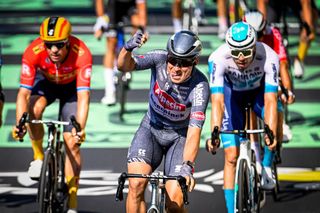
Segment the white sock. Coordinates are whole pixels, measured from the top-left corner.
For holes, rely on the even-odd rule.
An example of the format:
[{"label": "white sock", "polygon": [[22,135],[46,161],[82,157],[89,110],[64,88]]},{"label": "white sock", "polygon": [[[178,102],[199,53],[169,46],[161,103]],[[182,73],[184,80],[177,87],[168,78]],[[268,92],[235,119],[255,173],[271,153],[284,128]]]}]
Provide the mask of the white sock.
[{"label": "white sock", "polygon": [[173,23],[174,31],[175,33],[181,31],[182,29],[182,21],[181,20],[177,18],[173,18]]},{"label": "white sock", "polygon": [[109,94],[107,93],[111,93],[115,92],[114,77],[114,73],[113,69],[109,68],[105,68],[104,71],[105,88],[105,95]]},{"label": "white sock", "polygon": [[254,150],[255,155],[256,157],[256,161],[260,163],[261,165],[261,161],[260,148],[260,143],[258,142],[251,142],[251,149]]}]

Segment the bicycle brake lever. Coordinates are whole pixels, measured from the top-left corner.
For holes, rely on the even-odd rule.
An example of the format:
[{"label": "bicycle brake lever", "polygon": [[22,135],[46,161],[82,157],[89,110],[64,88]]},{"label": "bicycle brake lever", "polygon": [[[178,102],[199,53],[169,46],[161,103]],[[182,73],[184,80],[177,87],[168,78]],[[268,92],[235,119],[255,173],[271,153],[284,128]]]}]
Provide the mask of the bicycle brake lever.
[{"label": "bicycle brake lever", "polygon": [[116,193],[116,201],[122,201],[123,199],[123,192],[125,180],[127,177],[127,173],[124,172],[119,176],[118,181],[118,185]]},{"label": "bicycle brake lever", "polygon": [[177,182],[178,181],[182,191],[183,195],[183,200],[185,205],[188,205],[189,204],[187,190],[186,180],[183,176],[179,175],[177,178]]},{"label": "bicycle brake lever", "polygon": [[[19,121],[19,123],[16,127],[18,128],[19,132],[18,134],[23,133],[23,127],[27,121],[27,119],[28,113],[26,112],[25,111]],[[23,142],[23,138],[19,138],[19,141],[22,142]]]},{"label": "bicycle brake lever", "polygon": [[265,132],[270,140],[270,144],[268,145],[272,145],[274,141],[274,136],[272,131],[267,124],[264,124],[264,126]]},{"label": "bicycle brake lever", "polygon": [[81,127],[79,123],[77,121],[74,115],[70,116],[70,119],[73,126],[76,130],[78,132],[82,131],[81,130]]},{"label": "bicycle brake lever", "polygon": [[[218,139],[219,139],[219,131],[218,126],[215,126],[214,129],[211,134],[211,143],[213,147],[216,147],[216,144],[215,140]],[[214,151],[210,152],[214,155],[216,154],[216,151]],[[218,149],[219,147],[219,146],[217,147]],[[207,146],[207,143],[206,144]],[[207,149],[208,151],[208,148]]]}]

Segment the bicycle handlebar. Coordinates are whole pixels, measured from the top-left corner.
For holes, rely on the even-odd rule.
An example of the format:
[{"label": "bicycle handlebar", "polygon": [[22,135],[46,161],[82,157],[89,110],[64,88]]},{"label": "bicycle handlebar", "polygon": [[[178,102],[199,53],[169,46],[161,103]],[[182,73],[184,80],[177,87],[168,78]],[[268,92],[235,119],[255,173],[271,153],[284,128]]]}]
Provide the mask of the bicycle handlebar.
[{"label": "bicycle handlebar", "polygon": [[[28,113],[26,112],[24,112],[20,119],[18,125],[15,127],[17,127],[19,131],[18,134],[22,133],[23,131],[23,127],[26,123],[39,124],[52,125],[68,125],[72,124],[72,125],[76,130],[78,132],[82,131],[81,130],[80,124],[77,121],[74,115],[70,116],[70,123],[69,121],[65,121],[47,120],[29,120],[28,117]],[[22,142],[23,142],[23,138],[20,138],[19,141]]]},{"label": "bicycle handlebar", "polygon": [[187,205],[189,204],[187,191],[186,179],[182,176],[181,175],[177,176],[173,176],[157,175],[153,174],[149,175],[143,174],[132,174],[124,172],[119,176],[118,181],[118,187],[116,193],[116,201],[122,201],[123,199],[123,192],[125,181],[126,179],[131,178],[143,178],[150,179],[173,180],[177,180],[181,188],[183,195],[183,200],[185,205]]},{"label": "bicycle handlebar", "polygon": [[267,124],[264,124],[264,129],[245,130],[221,130],[219,131],[217,126],[214,127],[214,131],[211,134],[211,142],[214,147],[215,145],[215,139],[218,139],[219,137],[219,133],[230,134],[236,134],[240,135],[251,134],[255,134],[266,133],[269,139],[270,139],[270,144],[268,145],[272,145],[274,140],[274,135],[272,131]]}]

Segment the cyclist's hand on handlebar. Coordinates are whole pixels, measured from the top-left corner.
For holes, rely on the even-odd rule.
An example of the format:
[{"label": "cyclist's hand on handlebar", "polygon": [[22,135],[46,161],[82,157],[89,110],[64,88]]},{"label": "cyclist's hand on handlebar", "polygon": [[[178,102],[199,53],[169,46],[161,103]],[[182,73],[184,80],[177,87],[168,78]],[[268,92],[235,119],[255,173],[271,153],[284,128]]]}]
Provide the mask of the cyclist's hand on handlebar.
[{"label": "cyclist's hand on handlebar", "polygon": [[211,134],[211,138],[207,139],[206,142],[206,149],[207,151],[212,153],[214,155],[216,154],[216,150],[220,147],[219,128],[218,126],[215,126]]},{"label": "cyclist's hand on handlebar", "polygon": [[220,146],[220,140],[219,138],[214,140],[214,141],[212,144],[212,139],[210,138],[209,137],[206,141],[206,150],[214,155],[214,153],[215,155],[217,150]]},{"label": "cyclist's hand on handlebar", "polygon": [[124,47],[127,51],[132,52],[135,48],[140,47],[147,41],[147,36],[141,29],[137,30],[135,34],[125,43]]},{"label": "cyclist's hand on handlebar", "polygon": [[13,126],[12,131],[12,137],[14,140],[18,140],[22,141],[22,140],[25,135],[27,131],[26,127],[23,125],[21,129],[18,128],[18,126]]},{"label": "cyclist's hand on handlebar", "polygon": [[80,144],[84,142],[86,137],[86,133],[85,133],[84,129],[81,129],[78,133],[75,128],[72,128],[72,135],[75,141],[75,143]]},{"label": "cyclist's hand on handlebar", "polygon": [[190,192],[194,189],[195,185],[195,179],[193,177],[193,170],[194,168],[189,165],[185,163],[183,163],[181,168],[180,175],[184,177],[186,180],[186,184],[188,188],[189,193]]},{"label": "cyclist's hand on handlebar", "polygon": [[108,28],[109,23],[109,19],[108,15],[103,15],[105,16],[99,16],[97,19],[95,24],[93,28],[94,32],[94,36],[99,39]]},{"label": "cyclist's hand on handlebar", "polygon": [[271,141],[267,134],[265,134],[264,139],[265,139],[265,143],[268,147],[270,150],[274,151],[275,150],[277,145],[277,141],[275,137],[273,140],[273,142],[270,146]]}]

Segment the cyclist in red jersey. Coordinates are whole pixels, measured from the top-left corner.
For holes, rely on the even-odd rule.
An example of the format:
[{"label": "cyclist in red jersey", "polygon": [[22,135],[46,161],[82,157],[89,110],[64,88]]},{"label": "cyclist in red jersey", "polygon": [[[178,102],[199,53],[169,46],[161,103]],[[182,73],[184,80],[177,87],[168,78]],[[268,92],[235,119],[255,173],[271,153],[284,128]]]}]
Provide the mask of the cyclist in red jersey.
[{"label": "cyclist in red jersey", "polygon": [[[292,82],[289,71],[289,66],[286,49],[282,41],[282,37],[279,29],[275,27],[269,26],[264,18],[263,14],[258,11],[253,11],[245,13],[243,20],[249,23],[257,32],[258,40],[265,43],[273,49],[278,55],[280,62],[280,66],[279,70],[282,87],[283,86],[287,91],[288,98],[280,90],[279,94],[282,104],[290,104],[294,103],[295,99],[295,95],[292,91]],[[292,137],[292,135],[288,125],[284,123],[283,114],[281,110],[278,114],[278,131],[277,135],[278,137],[277,141],[290,140]],[[256,135],[252,135],[253,140],[256,141],[258,140]],[[258,143],[252,149],[257,150]],[[283,131],[286,137],[283,139]],[[258,161],[260,158],[258,155],[257,157]],[[256,122],[254,121],[251,123],[256,124]],[[255,116],[251,116],[252,118],[256,118]],[[256,151],[257,155],[259,153]]]},{"label": "cyclist in red jersey", "polygon": [[[77,204],[77,195],[79,176],[81,168],[80,143],[84,141],[85,137],[85,129],[89,108],[90,88],[90,84],[92,65],[92,55],[86,45],[79,39],[71,35],[71,24],[65,17],[48,17],[43,22],[40,28],[40,37],[36,39],[28,46],[23,55],[22,60],[22,66],[20,80],[20,88],[18,92],[16,106],[16,123],[18,123],[20,118],[24,112],[28,112],[31,119],[41,119],[45,108],[57,99],[60,99],[61,115],[62,120],[69,120],[71,115],[75,115],[81,127],[81,132],[76,132],[72,125],[65,127],[63,135],[66,146],[66,162],[65,169],[69,195],[68,213],[76,212]],[[44,133],[44,129],[42,125],[35,125],[31,124],[22,128],[25,130],[21,133],[17,127],[13,127],[12,136],[16,139],[23,138],[27,128],[32,143],[32,147],[34,155],[34,161],[31,162],[28,172],[29,176],[33,179],[38,179],[41,171],[42,163],[44,157],[42,145]]]}]

